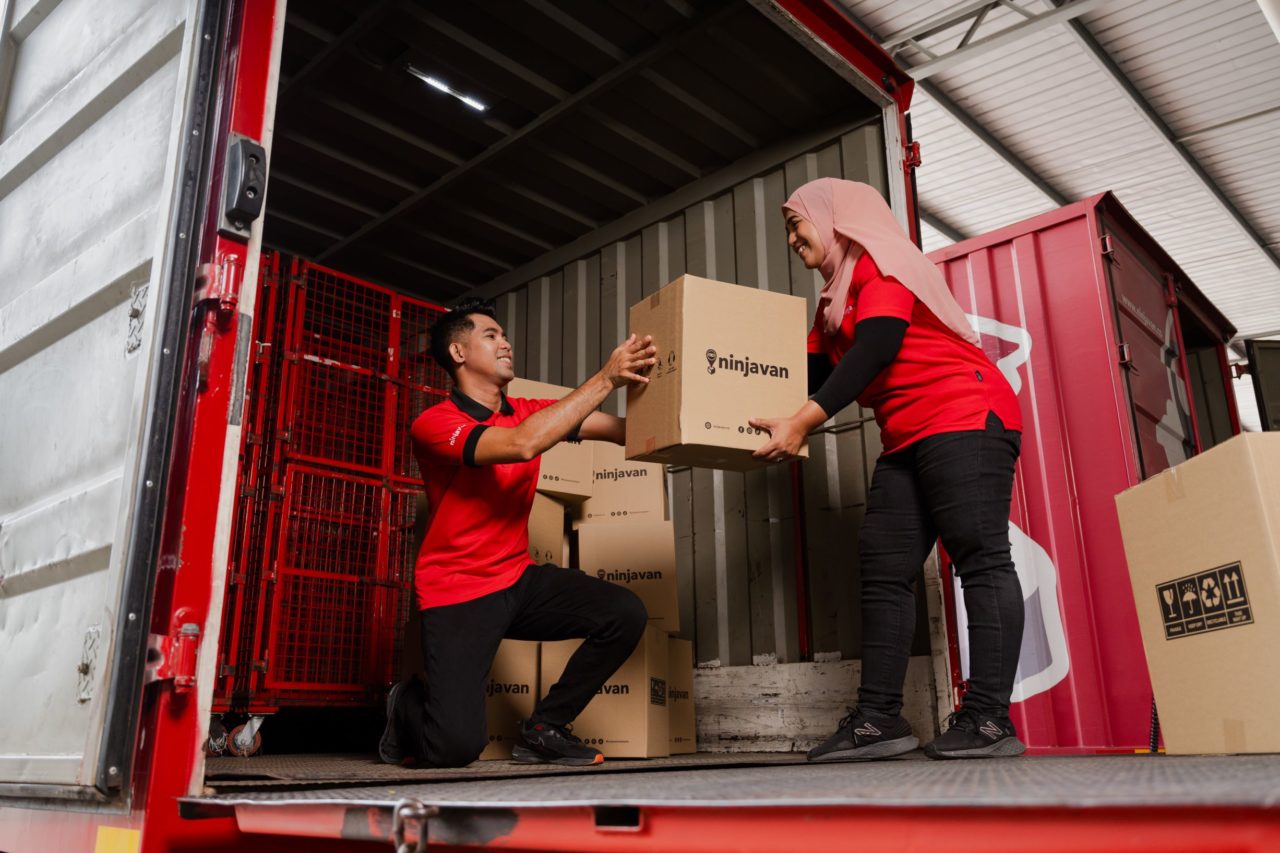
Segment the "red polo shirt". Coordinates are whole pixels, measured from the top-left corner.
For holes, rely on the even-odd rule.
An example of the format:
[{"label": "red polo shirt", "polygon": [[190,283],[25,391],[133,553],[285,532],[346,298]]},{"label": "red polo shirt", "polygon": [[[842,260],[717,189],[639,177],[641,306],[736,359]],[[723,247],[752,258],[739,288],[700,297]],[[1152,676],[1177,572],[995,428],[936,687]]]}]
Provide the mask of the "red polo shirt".
[{"label": "red polo shirt", "polygon": [[505,398],[497,413],[454,389],[449,398],[424,411],[411,427],[414,451],[424,478],[429,513],[426,535],[415,565],[415,590],[419,609],[465,602],[506,588],[515,583],[530,564],[527,527],[540,467],[540,456],[530,461],[477,466],[474,452],[481,434],[490,426],[513,428],[533,413],[558,401],[550,399]]},{"label": "red polo shirt", "polygon": [[1018,400],[1008,382],[980,348],[961,339],[895,278],[883,276],[868,252],[864,251],[856,264],[842,323],[835,336],[826,335],[821,316],[816,316],[808,341],[809,353],[825,353],[835,365],[853,345],[856,323],[871,317],[896,317],[909,323],[899,354],[857,398],[860,405],[874,410],[885,453],[893,452],[934,434],[983,429],[989,412],[995,412],[1008,430],[1022,430]]}]

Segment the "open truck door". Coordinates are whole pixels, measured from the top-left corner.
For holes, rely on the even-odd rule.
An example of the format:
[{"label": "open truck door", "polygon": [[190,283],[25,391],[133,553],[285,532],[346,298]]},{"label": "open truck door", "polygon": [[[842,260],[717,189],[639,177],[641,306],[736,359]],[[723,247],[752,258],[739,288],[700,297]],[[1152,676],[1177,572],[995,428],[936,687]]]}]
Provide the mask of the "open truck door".
[{"label": "open truck door", "polygon": [[143,805],[142,790],[130,792],[149,753],[166,755],[148,775],[151,790],[162,775],[192,773],[200,750],[193,738],[210,689],[196,689],[198,669],[210,667],[220,613],[212,598],[223,585],[214,547],[224,474],[233,477],[252,307],[238,301],[241,283],[256,270],[260,226],[255,226],[266,184],[265,122],[273,103],[283,1],[132,0],[102,4],[72,0],[59,4],[6,2],[0,24],[0,395],[6,401],[0,436],[0,681],[8,694],[0,741],[0,811],[19,802],[62,800]]},{"label": "open truck door", "polygon": [[1263,430],[1280,430],[1280,341],[1258,340],[1246,341],[1249,369],[1251,376]]}]

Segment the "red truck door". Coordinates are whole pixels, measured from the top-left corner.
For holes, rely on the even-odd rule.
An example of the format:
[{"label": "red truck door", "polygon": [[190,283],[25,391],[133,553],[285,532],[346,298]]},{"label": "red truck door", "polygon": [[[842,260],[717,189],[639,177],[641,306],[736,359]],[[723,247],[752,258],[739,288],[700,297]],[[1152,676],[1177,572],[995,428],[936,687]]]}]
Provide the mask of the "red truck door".
[{"label": "red truck door", "polygon": [[1121,231],[1109,227],[1103,219],[1103,252],[1108,261],[1120,351],[1117,355],[1125,369],[1142,479],[1148,477],[1188,459],[1198,448],[1188,392],[1182,342],[1171,280],[1159,269],[1150,265],[1144,253],[1130,245]]}]

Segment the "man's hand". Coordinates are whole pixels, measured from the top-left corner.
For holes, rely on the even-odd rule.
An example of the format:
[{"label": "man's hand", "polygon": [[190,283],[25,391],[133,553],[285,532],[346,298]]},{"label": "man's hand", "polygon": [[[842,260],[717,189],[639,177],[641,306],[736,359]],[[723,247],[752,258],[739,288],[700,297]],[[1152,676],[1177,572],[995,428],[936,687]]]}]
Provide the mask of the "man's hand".
[{"label": "man's hand", "polygon": [[640,340],[633,333],[615,349],[601,370],[601,374],[609,381],[614,388],[619,388],[629,383],[648,383],[650,379],[644,373],[656,363],[656,348],[652,344],[652,336],[646,336]]}]

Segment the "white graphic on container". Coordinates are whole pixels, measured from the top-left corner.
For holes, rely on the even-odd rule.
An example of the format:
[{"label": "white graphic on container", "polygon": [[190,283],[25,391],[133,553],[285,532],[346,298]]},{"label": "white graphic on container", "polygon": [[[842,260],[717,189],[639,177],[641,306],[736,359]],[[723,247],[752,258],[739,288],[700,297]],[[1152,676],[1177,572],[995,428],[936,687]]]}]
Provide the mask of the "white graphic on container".
[{"label": "white graphic on container", "polygon": [[[1179,356],[1174,339],[1174,314],[1171,308],[1166,316],[1161,353],[1170,392],[1166,407],[1155,432],[1156,441],[1165,452],[1170,467],[1187,460],[1187,438],[1190,417],[1185,388],[1179,377],[1174,363]],[[1147,474],[1154,474],[1156,470],[1150,469]]]},{"label": "white graphic on container", "polygon": [[[1069,671],[1070,663],[1058,592],[1058,572],[1049,554],[1012,520],[1009,524],[1011,551],[1024,601],[1025,623],[1018,667],[1011,699],[1016,703],[1048,690],[1061,681]],[[966,315],[970,323],[984,340],[984,349],[1017,394],[1021,392],[1023,381],[1019,368],[1028,363],[1032,349],[1032,338],[1026,329],[976,315]],[[966,680],[969,676],[968,622],[959,578],[953,578],[956,606],[957,627],[962,673]]]}]

